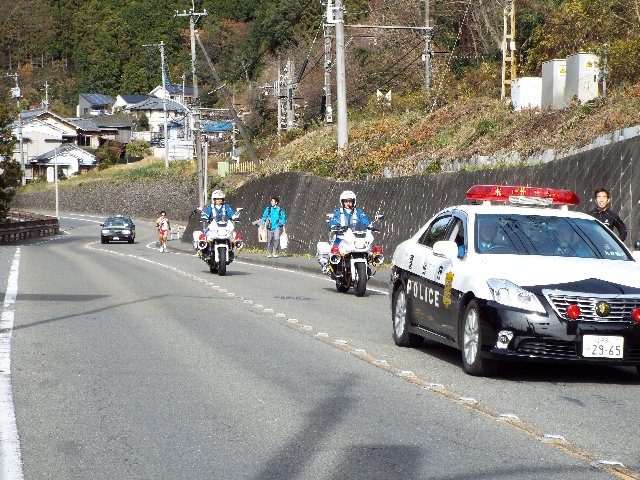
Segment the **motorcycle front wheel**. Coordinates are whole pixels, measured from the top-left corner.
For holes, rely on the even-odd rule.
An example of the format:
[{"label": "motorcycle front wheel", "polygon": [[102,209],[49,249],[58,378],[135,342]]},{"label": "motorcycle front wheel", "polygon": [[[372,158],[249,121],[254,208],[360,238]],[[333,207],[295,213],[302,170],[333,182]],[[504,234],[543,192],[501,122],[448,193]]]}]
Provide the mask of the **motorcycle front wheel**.
[{"label": "motorcycle front wheel", "polygon": [[221,246],[222,247],[218,247],[218,272],[219,276],[224,276],[226,273],[226,251],[225,247]]},{"label": "motorcycle front wheel", "polygon": [[363,297],[366,291],[367,277],[367,267],[365,263],[360,262],[355,264],[356,270],[357,280],[355,288],[355,295],[359,297]]}]

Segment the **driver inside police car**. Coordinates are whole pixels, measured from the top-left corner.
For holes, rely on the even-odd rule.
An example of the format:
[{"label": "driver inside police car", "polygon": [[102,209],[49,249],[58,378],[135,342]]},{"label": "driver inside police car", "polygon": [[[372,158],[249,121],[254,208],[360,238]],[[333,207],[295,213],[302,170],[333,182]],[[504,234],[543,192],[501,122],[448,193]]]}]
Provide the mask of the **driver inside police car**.
[{"label": "driver inside police car", "polygon": [[498,222],[493,218],[478,218],[478,249],[480,252],[484,252],[495,246],[495,239],[498,229]]}]

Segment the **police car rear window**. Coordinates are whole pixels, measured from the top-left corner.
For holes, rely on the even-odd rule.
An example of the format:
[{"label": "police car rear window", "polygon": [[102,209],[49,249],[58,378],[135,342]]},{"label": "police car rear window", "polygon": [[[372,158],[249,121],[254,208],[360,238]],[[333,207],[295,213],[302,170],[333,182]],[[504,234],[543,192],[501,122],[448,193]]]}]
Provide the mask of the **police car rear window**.
[{"label": "police car rear window", "polygon": [[554,256],[619,260],[631,260],[614,235],[595,221],[584,219],[528,215],[481,214],[476,216],[474,245],[477,252],[483,254],[505,254]]}]

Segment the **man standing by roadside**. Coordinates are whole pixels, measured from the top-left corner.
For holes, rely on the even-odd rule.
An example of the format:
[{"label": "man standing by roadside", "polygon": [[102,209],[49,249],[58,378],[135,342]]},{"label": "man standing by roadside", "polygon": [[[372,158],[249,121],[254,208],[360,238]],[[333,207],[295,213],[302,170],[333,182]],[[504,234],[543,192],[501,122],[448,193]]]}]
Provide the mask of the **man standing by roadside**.
[{"label": "man standing by roadside", "polygon": [[611,200],[609,191],[603,188],[597,188],[594,193],[594,199],[596,203],[596,207],[588,213],[613,231],[614,226],[617,229],[620,240],[625,241],[627,234],[627,230],[626,226],[620,218],[618,214],[613,211],[609,206]]},{"label": "man standing by roadside", "polygon": [[267,257],[272,257],[277,258],[277,252],[280,241],[281,227],[283,232],[285,231],[286,217],[283,209],[279,205],[279,199],[276,195],[271,198],[271,205],[266,208],[262,216],[261,222],[261,226],[266,226],[267,230]]}]

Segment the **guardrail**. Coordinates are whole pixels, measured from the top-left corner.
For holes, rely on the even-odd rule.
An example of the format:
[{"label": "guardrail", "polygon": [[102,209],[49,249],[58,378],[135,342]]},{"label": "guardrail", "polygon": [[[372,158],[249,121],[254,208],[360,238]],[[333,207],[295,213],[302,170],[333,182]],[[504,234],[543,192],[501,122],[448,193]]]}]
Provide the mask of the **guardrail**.
[{"label": "guardrail", "polygon": [[10,210],[8,217],[12,221],[5,223],[0,223],[0,243],[17,241],[17,240],[54,235],[59,234],[59,222],[57,218],[23,211]]}]

